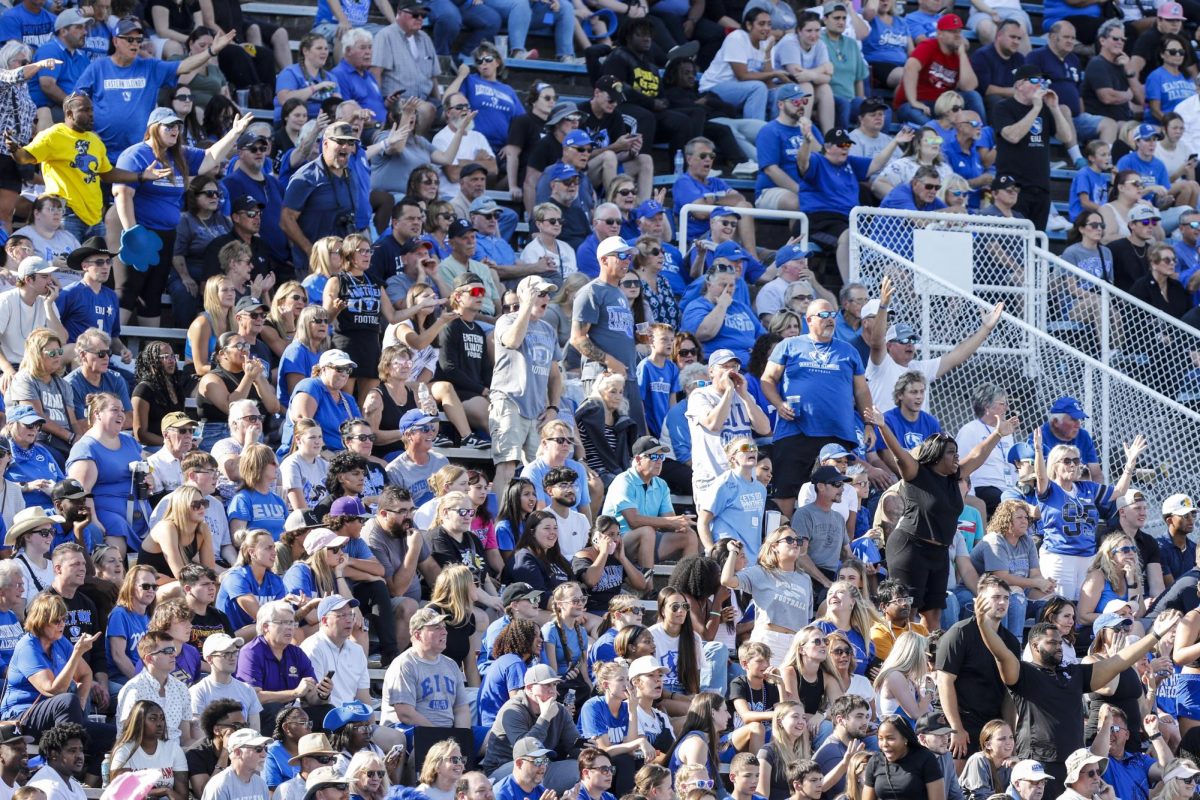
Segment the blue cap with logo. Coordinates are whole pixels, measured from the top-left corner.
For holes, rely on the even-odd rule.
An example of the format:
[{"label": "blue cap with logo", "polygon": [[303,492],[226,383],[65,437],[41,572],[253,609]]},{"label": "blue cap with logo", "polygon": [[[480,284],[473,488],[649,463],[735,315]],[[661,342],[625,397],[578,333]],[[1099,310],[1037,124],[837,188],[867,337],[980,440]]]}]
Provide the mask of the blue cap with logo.
[{"label": "blue cap with logo", "polygon": [[1009,448],[1005,458],[1008,463],[1013,463],[1023,461],[1034,461],[1036,455],[1032,446],[1026,442],[1018,442]]},{"label": "blue cap with logo", "polygon": [[419,409],[410,409],[401,418],[398,424],[398,430],[402,433],[406,433],[414,428],[431,423],[436,421],[436,417],[427,414],[423,411]]},{"label": "blue cap with logo", "polygon": [[1076,420],[1088,419],[1089,415],[1084,410],[1081,403],[1073,397],[1067,396],[1056,399],[1050,409],[1049,414],[1066,414]]},{"label": "blue cap with logo", "polygon": [[32,406],[26,405],[21,405],[14,408],[10,408],[7,417],[8,421],[13,421],[21,423],[28,426],[40,422],[44,422],[47,420],[37,412]]},{"label": "blue cap with logo", "polygon": [[819,461],[823,462],[829,460],[844,458],[854,459],[854,455],[840,444],[835,443],[831,443],[822,447],[819,453]]},{"label": "blue cap with logo", "polygon": [[332,709],[326,715],[323,721],[323,726],[327,731],[334,732],[353,722],[365,721],[372,718],[373,712],[365,703],[356,700]]},{"label": "blue cap with logo", "polygon": [[1161,129],[1156,125],[1148,123],[1144,123],[1139,126],[1134,140],[1148,140],[1146,139],[1162,140],[1164,136]]},{"label": "blue cap with logo", "polygon": [[779,267],[791,261],[802,260],[807,260],[809,253],[808,248],[803,245],[795,243],[785,245],[778,250],[775,257],[775,265]]},{"label": "blue cap with logo", "polygon": [[664,213],[665,210],[662,204],[655,200],[650,199],[637,206],[634,212],[634,219],[649,218]]},{"label": "blue cap with logo", "polygon": [[732,208],[725,206],[717,206],[711,213],[710,217],[715,218],[731,216],[740,218],[740,213]]},{"label": "blue cap with logo", "polygon": [[793,83],[789,83],[779,87],[776,91],[776,100],[779,101],[789,100],[795,97],[811,96],[811,92],[804,89],[800,84]]},{"label": "blue cap with logo", "polygon": [[744,261],[749,259],[749,254],[735,241],[729,240],[718,245],[713,254],[714,259],[724,259],[732,261]]},{"label": "blue cap with logo", "polygon": [[579,177],[579,173],[573,166],[558,162],[553,165],[547,170],[547,174],[550,181],[565,181]]},{"label": "blue cap with logo", "polygon": [[569,147],[583,147],[592,145],[593,141],[587,132],[577,129],[572,131],[565,136],[562,144],[564,148]]}]

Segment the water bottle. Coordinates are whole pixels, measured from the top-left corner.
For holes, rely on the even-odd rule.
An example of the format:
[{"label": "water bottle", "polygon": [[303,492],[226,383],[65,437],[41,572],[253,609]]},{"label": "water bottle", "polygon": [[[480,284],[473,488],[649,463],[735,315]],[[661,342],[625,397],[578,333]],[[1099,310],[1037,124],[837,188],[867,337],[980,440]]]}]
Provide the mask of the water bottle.
[{"label": "water bottle", "polygon": [[684,171],[684,155],[682,150],[677,150],[674,159],[674,174],[678,176],[682,175]]},{"label": "water bottle", "polygon": [[573,716],[574,713],[576,695],[576,691],[573,689],[569,689],[564,698],[564,704],[571,712]]},{"label": "water bottle", "polygon": [[418,387],[418,404],[422,411],[430,415],[436,415],[437,411],[436,405],[433,400],[430,390],[426,384],[422,382]]}]

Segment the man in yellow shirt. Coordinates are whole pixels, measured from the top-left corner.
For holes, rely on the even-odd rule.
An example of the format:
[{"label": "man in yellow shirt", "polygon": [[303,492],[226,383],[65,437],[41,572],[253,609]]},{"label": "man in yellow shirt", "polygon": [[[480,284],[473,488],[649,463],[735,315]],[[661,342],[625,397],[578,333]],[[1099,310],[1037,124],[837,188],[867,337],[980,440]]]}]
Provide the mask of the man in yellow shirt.
[{"label": "man in yellow shirt", "polygon": [[64,122],[56,124],[36,135],[32,141],[23,147],[6,133],[5,143],[14,159],[21,165],[40,163],[48,193],[64,197],[68,207],[62,225],[80,241],[92,235],[105,235],[104,229],[99,226],[103,216],[103,199],[100,183],[136,183],[168,177],[172,174],[169,168],[157,169],[152,165],[141,174],[113,167],[107,157],[106,148],[95,132],[92,99],[82,94],[71,94],[63,101]]},{"label": "man in yellow shirt", "polygon": [[870,638],[874,646],[875,656],[881,660],[886,660],[896,639],[906,631],[928,637],[929,632],[923,624],[910,621],[912,606],[911,590],[900,581],[888,579],[882,582],[877,589],[879,607],[884,615],[884,621],[873,625],[870,630]]}]

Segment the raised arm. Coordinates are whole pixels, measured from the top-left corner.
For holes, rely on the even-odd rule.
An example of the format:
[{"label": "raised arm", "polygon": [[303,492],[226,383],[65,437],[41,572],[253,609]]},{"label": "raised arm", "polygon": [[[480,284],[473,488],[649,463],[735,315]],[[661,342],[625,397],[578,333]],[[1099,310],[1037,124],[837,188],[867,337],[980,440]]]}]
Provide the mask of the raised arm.
[{"label": "raised arm", "polygon": [[996,663],[1001,678],[1006,686],[1013,686],[1019,678],[1020,672],[1020,661],[1004,644],[998,633],[999,621],[990,618],[990,600],[984,596],[978,596],[975,601],[975,618],[985,644]]},{"label": "raised arm", "polygon": [[919,463],[899,442],[876,407],[872,406],[863,413],[865,424],[878,427],[889,450],[897,462],[902,478],[910,481],[916,478],[919,470]]},{"label": "raised arm", "polygon": [[981,325],[974,333],[962,341],[941,359],[936,377],[940,377],[960,365],[976,351],[984,342],[998,323],[1005,305],[1001,301],[984,317]]},{"label": "raised arm", "polygon": [[1018,417],[1014,416],[1004,420],[997,415],[993,419],[993,427],[989,435],[965,456],[960,458],[959,467],[961,477],[967,477],[984,464],[990,454],[1003,438],[1011,435],[1018,428],[1020,421]]},{"label": "raised arm", "polygon": [[1180,612],[1168,609],[1157,617],[1149,634],[1127,645],[1115,655],[1096,662],[1093,666],[1090,691],[1098,691],[1119,675],[1124,670],[1131,666],[1154,648],[1163,637],[1181,618]]}]

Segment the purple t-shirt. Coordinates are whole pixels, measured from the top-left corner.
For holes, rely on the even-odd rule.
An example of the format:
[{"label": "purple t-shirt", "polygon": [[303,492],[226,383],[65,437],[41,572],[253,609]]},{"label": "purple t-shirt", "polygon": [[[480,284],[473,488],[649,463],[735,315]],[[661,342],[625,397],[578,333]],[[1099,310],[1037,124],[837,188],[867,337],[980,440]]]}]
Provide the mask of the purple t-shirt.
[{"label": "purple t-shirt", "polygon": [[303,677],[315,677],[309,657],[298,647],[292,644],[286,647],[281,658],[277,659],[266,641],[261,637],[257,637],[240,650],[235,677],[263,691],[285,691],[295,689]]}]

